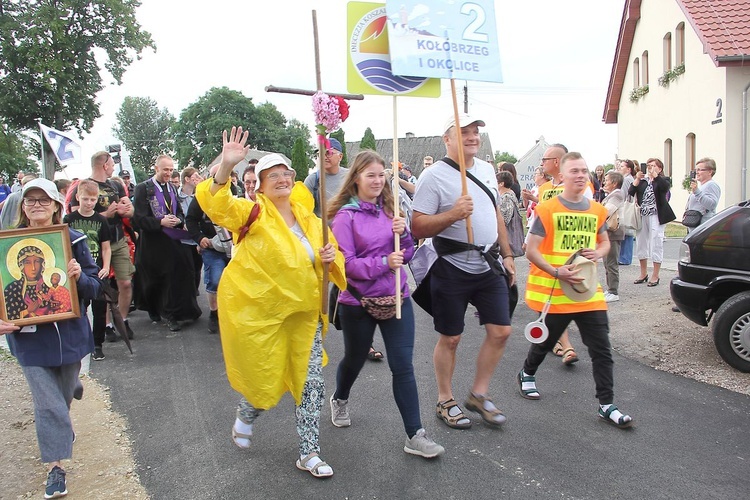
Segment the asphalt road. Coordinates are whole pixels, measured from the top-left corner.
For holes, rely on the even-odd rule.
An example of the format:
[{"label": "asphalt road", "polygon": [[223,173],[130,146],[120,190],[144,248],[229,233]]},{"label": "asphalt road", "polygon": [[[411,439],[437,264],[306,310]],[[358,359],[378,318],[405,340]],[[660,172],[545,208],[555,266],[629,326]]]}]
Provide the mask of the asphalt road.
[{"label": "asphalt road", "polygon": [[[111,388],[112,408],[127,417],[141,480],[153,499],[188,498],[212,499],[255,498],[415,499],[428,498],[462,499],[498,496],[515,499],[606,498],[748,498],[750,397],[656,370],[615,354],[615,402],[636,419],[634,429],[625,432],[598,420],[589,357],[579,350],[582,360],[572,368],[564,367],[550,356],[536,376],[543,399],[531,402],[520,397],[515,380],[528,347],[521,329],[536,316],[521,303],[513,320],[514,333],[492,382],[492,397],[509,418],[503,429],[489,428],[473,413],[474,427],[461,431],[449,429],[434,417],[436,391],[431,358],[436,337],[430,318],[417,308],[417,340],[414,361],[420,393],[423,423],[433,438],[447,449],[445,456],[430,461],[402,452],[405,435],[391,392],[388,364],[368,362],[353,389],[350,405],[353,426],[339,430],[331,424],[327,402],[321,420],[321,455],[336,470],[333,478],[321,481],[294,467],[297,451],[293,401],[289,396],[257,420],[252,450],[241,450],[232,444],[230,431],[238,396],[228,385],[218,336],[206,334],[206,317],[173,335],[162,325],[152,325],[143,311],[132,315],[135,355],[129,356],[123,343],[105,344],[106,361],[92,363],[92,375]],[[484,335],[470,308],[466,318],[467,326],[459,350],[453,390],[462,402],[472,382],[475,355]],[[335,368],[344,351],[340,332],[331,331],[324,344],[332,361],[324,370],[329,395],[335,384]],[[665,254],[676,257],[677,242],[671,242]],[[382,340],[376,334],[376,346],[383,348]],[[200,298],[206,311],[205,292]]]}]

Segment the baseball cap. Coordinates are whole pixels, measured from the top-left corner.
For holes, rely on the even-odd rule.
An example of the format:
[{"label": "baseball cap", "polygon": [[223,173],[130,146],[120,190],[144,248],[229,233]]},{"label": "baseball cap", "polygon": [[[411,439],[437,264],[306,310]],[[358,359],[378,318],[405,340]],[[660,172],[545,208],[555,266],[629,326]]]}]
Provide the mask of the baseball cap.
[{"label": "baseball cap", "polygon": [[64,203],[62,197],[54,183],[47,179],[41,178],[37,178],[27,182],[23,187],[22,196],[25,196],[30,190],[37,189],[44,191],[47,196],[62,206]]},{"label": "baseball cap", "polygon": [[333,138],[329,138],[330,148],[333,149],[337,150],[339,152],[343,152],[343,148],[341,144],[337,139]]},{"label": "baseball cap", "polygon": [[129,171],[127,170],[121,170],[120,173],[120,177],[123,178],[127,177],[128,178],[131,176]]},{"label": "baseball cap", "polygon": [[260,175],[262,171],[266,170],[279,165],[286,166],[287,170],[294,171],[285,158],[279,154],[275,153],[271,153],[260,158],[255,167],[256,179],[256,190],[260,187],[261,177]]},{"label": "baseball cap", "polygon": [[[467,113],[459,113],[459,123],[461,128],[462,128],[475,123],[479,126],[484,127],[485,123],[483,120],[470,117]],[[450,117],[445,124],[444,131],[448,132],[447,131],[456,124],[455,117],[452,113]]]}]

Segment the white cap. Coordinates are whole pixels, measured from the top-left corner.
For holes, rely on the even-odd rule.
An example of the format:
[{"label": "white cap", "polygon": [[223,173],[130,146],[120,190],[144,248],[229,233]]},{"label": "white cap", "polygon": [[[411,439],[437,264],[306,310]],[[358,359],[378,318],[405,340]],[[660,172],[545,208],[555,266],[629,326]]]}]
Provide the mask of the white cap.
[{"label": "white cap", "polygon": [[47,196],[62,206],[64,206],[64,201],[55,184],[50,180],[42,178],[36,178],[26,183],[23,187],[22,196],[25,196],[27,192],[33,189],[39,189],[45,192]]},{"label": "white cap", "polygon": [[257,176],[255,190],[259,189],[261,181],[260,173],[263,171],[279,165],[286,166],[287,170],[294,171],[285,158],[279,154],[275,153],[271,153],[260,158],[255,167],[255,172]]},{"label": "white cap", "polygon": [[[475,123],[479,126],[484,127],[486,123],[480,119],[475,119],[471,117],[465,113],[459,113],[459,123],[461,128],[471,125]],[[446,132],[456,124],[455,120],[455,116],[452,114],[445,124],[444,131]]]}]

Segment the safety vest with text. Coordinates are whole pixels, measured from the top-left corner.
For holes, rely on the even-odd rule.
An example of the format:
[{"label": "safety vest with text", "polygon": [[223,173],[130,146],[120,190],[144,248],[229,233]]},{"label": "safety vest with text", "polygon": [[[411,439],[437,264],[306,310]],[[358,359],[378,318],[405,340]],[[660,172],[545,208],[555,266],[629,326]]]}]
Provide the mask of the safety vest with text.
[{"label": "safety vest with text", "polygon": [[[539,203],[546,201],[562,193],[564,186],[561,184],[557,185],[552,182],[554,181],[547,181],[538,188],[538,197]],[[590,181],[586,184],[590,192],[585,193],[585,197],[592,200],[595,190],[594,185]]]},{"label": "safety vest with text", "polygon": [[[546,235],[538,247],[545,260],[556,268],[564,265],[570,255],[582,248],[596,249],[597,236],[606,219],[607,211],[601,204],[591,202],[588,210],[574,210],[565,206],[557,196],[536,206],[536,213],[545,230]],[[580,302],[569,299],[563,292],[559,281],[531,263],[525,294],[526,303],[532,310],[541,311],[549,299],[551,303],[549,313],[558,314],[581,312],[607,309],[601,286],[597,282],[597,291],[590,300]]]}]

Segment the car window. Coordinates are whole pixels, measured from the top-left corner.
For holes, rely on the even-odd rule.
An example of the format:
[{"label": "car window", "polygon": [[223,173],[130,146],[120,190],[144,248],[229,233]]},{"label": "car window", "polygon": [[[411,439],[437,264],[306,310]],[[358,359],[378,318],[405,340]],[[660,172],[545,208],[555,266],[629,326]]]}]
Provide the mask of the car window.
[{"label": "car window", "polygon": [[743,209],[736,211],[730,215],[723,218],[711,231],[707,236],[705,240],[704,245],[716,247],[729,247],[750,248],[750,210]]}]

